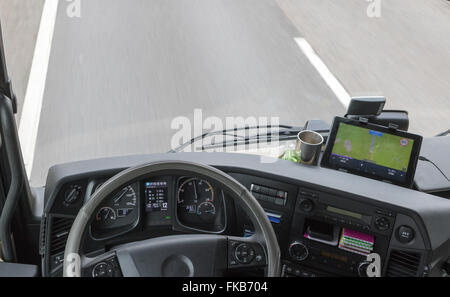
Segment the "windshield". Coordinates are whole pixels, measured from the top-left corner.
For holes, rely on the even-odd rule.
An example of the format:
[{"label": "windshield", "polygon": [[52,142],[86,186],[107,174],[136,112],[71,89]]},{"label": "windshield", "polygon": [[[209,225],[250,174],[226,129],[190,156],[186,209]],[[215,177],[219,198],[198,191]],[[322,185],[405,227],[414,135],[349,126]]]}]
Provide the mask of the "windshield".
[{"label": "windshield", "polygon": [[351,98],[357,96],[383,96],[387,98],[387,109],[408,110],[411,132],[431,137],[450,128],[450,54],[450,39],[446,38],[450,24],[450,3],[446,1],[419,1],[412,6],[408,1],[384,1],[199,0],[147,1],[91,0],[53,1],[19,2],[1,1],[0,8],[8,64],[18,97],[18,122],[24,158],[32,186],[44,186],[48,170],[54,164],[99,158],[154,153],[166,153],[192,138],[210,131],[255,126],[285,126],[302,127],[308,120],[319,119],[331,124],[333,117],[345,115]]}]

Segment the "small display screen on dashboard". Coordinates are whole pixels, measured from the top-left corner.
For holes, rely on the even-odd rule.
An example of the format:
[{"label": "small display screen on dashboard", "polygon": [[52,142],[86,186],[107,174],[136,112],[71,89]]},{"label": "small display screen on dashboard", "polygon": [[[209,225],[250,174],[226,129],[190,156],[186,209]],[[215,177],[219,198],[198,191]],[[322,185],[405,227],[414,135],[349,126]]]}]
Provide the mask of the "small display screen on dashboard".
[{"label": "small display screen on dashboard", "polygon": [[351,217],[358,219],[362,219],[363,216],[360,214],[337,208],[329,206],[327,207],[327,211],[334,213],[343,215]]},{"label": "small display screen on dashboard", "polygon": [[146,212],[162,212],[168,210],[168,183],[165,181],[161,181],[159,182],[145,182],[145,188]]},{"label": "small display screen on dashboard", "polygon": [[400,185],[410,187],[412,184],[421,144],[423,137],[402,131],[393,130],[389,128],[342,118],[336,118],[330,136],[326,151],[322,160],[322,166],[335,169],[341,169],[352,173],[390,182]]}]

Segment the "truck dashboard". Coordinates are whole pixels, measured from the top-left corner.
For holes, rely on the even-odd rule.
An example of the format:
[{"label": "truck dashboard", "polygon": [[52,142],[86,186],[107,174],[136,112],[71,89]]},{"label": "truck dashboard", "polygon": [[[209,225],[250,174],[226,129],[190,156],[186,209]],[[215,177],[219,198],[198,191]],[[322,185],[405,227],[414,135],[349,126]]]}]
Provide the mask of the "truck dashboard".
[{"label": "truck dashboard", "polygon": [[[259,156],[246,154],[206,153],[157,154],[92,160],[54,166],[50,169],[45,190],[45,208],[41,226],[40,250],[42,257],[42,271],[44,276],[62,276],[65,246],[72,225],[80,209],[104,182],[123,170],[140,164],[164,161],[185,161],[212,166],[230,176],[250,191],[264,210],[275,232],[281,255],[281,275],[287,277],[344,276],[367,276],[367,255],[375,253],[380,256],[381,276],[396,277],[431,276],[440,274],[439,263],[446,262],[450,245],[450,227],[448,223],[450,204],[444,198],[391,184],[326,168],[306,166],[278,159],[263,163]],[[127,243],[172,235],[201,234],[234,236],[244,238],[252,236],[255,231],[252,223],[236,201],[213,180],[200,176],[186,176],[178,172],[169,173],[162,176],[141,177],[129,184],[120,187],[99,207],[82,244],[83,254],[91,255],[103,254]],[[265,252],[257,247],[246,247],[241,245],[228,245],[227,269],[220,276],[250,275],[263,276]],[[83,276],[121,276],[125,274],[123,264],[113,254],[83,270]]]}]

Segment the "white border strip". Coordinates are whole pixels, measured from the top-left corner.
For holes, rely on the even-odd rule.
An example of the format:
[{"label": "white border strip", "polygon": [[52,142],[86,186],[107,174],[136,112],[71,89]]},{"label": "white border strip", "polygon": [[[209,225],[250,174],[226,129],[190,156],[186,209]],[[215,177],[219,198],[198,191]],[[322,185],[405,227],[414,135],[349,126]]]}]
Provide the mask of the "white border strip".
[{"label": "white border strip", "polygon": [[27,174],[30,179],[33,165],[36,141],[38,132],[41,111],[46,82],[49,61],[59,0],[45,0],[38,34],[32,63],[20,121],[19,130],[19,137],[21,144],[23,157]]},{"label": "white border strip", "polygon": [[311,46],[304,38],[294,38],[294,39],[302,51],[324,80],[329,87],[335,94],[341,103],[347,108],[351,101],[351,97],[345,89],[335,77],[328,68],[325,64],[320,58]]}]

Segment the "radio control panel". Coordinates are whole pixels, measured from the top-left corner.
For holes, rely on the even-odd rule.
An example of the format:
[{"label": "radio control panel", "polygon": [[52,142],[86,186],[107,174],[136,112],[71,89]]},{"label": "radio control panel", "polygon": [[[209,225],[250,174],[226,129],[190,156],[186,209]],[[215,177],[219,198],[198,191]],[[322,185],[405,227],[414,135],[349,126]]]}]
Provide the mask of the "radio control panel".
[{"label": "radio control panel", "polygon": [[[338,224],[362,231],[380,233],[386,235],[391,234],[395,221],[395,213],[391,211],[373,207],[368,207],[367,204],[359,204],[356,202],[349,202],[330,195],[301,189],[298,194],[296,212],[309,216],[316,217],[317,219],[324,220],[330,223]],[[341,205],[346,202],[347,205]]]},{"label": "radio control panel", "polygon": [[[361,272],[367,263],[367,256],[377,253],[383,260],[388,252],[390,239],[395,225],[396,213],[392,211],[363,204],[333,195],[301,188],[298,193],[290,235],[290,243],[285,253],[289,258],[285,268],[289,271],[294,270],[289,276],[296,276],[295,270],[303,271],[302,269],[289,267],[300,267],[313,269],[339,276],[365,276]],[[411,231],[405,228],[398,232],[403,240],[411,236]],[[303,277],[308,273],[300,273]]]}]

